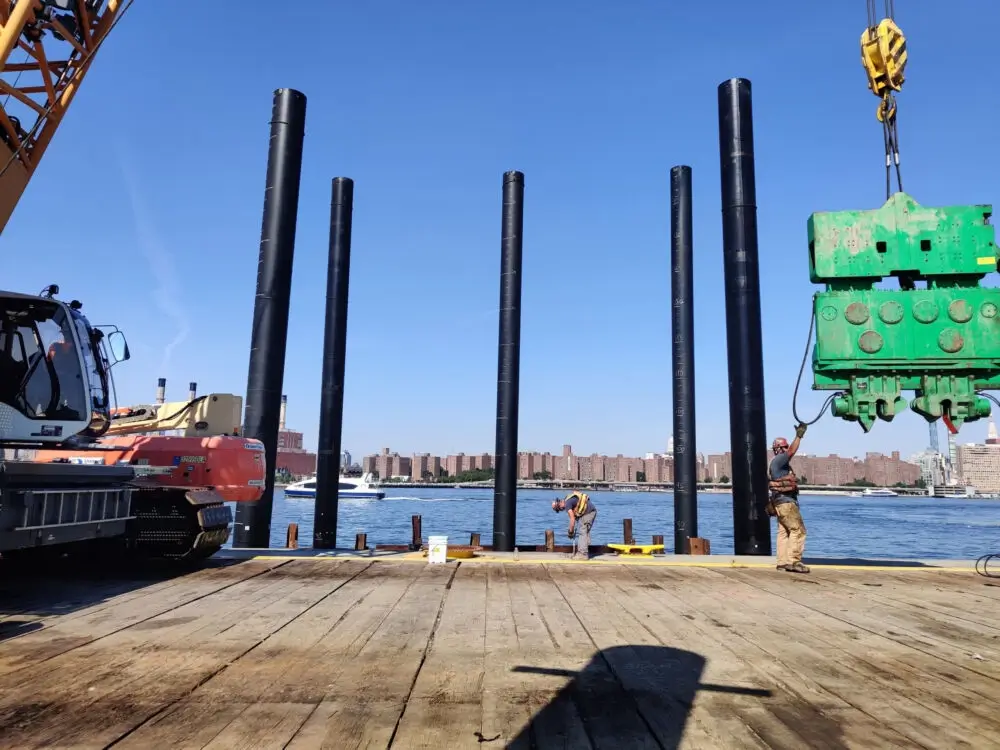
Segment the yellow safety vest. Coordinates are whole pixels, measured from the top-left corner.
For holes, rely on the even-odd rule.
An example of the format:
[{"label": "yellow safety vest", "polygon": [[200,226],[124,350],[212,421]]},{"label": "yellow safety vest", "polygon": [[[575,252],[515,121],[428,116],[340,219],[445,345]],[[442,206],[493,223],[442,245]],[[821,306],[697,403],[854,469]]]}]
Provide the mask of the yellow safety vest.
[{"label": "yellow safety vest", "polygon": [[578,504],[573,510],[575,517],[579,518],[586,513],[589,506],[589,497],[587,494],[580,492],[573,492],[566,498],[568,500],[574,497],[578,498]]}]

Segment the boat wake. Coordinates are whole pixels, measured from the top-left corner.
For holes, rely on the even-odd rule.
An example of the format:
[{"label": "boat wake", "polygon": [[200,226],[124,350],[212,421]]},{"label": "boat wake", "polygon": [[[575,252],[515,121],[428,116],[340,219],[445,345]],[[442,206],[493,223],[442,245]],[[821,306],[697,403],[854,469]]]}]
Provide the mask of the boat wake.
[{"label": "boat wake", "polygon": [[[398,496],[385,496],[384,501],[402,501],[426,503],[436,503],[472,502],[483,501],[483,498],[458,497],[454,496],[444,497],[435,497],[431,498],[427,497],[405,496],[406,495]],[[489,499],[490,503],[493,500]]]}]

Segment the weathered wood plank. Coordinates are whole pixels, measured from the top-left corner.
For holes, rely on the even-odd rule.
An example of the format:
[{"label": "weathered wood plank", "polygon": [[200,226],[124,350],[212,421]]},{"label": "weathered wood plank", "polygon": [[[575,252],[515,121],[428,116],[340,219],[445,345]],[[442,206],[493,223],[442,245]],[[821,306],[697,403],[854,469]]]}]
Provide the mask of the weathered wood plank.
[{"label": "weathered wood plank", "polygon": [[[221,731],[228,722],[248,706],[258,702],[316,705],[327,694],[331,681],[346,661],[357,655],[420,571],[414,566],[383,567],[347,563],[342,575],[352,575],[319,602],[215,676],[195,689],[170,715],[156,718],[141,727],[119,745],[124,748],[148,748],[172,745],[175,732],[195,743],[202,740],[201,747]],[[313,722],[314,727],[323,720],[322,732],[325,736],[325,716],[331,712],[330,707],[320,707]],[[223,706],[229,718],[219,728],[217,714]]]},{"label": "weathered wood plank", "polygon": [[[622,748],[975,748],[996,746],[1000,722],[993,709],[1000,696],[1000,628],[988,617],[994,591],[981,596],[979,581],[960,574],[816,570],[811,576],[793,577],[770,570],[472,563],[437,566],[366,560],[251,561],[130,590],[122,583],[96,588],[95,603],[58,616],[41,596],[19,600],[23,612],[33,608],[44,627],[0,643],[0,745],[16,747],[233,748],[237,747],[344,748]],[[53,602],[85,602],[87,591],[56,586]]]},{"label": "weathered wood plank", "polygon": [[[44,701],[47,694],[101,692],[120,682],[137,655],[149,651],[162,651],[177,643],[197,642],[200,629],[227,623],[226,616],[239,617],[244,609],[253,608],[261,596],[280,596],[288,591],[283,581],[260,576],[269,568],[247,568],[241,580],[204,582],[193,582],[192,587],[199,597],[181,597],[181,604],[170,609],[134,602],[124,605],[120,610],[55,626],[5,644],[3,651],[22,651],[27,640],[30,649],[41,656],[38,663],[46,663],[48,668],[32,677],[33,693],[38,702]],[[8,695],[16,695],[24,678],[16,671],[0,677],[0,707],[8,704]],[[77,639],[80,643],[71,649],[62,649],[61,642],[71,638]],[[205,612],[211,612],[215,617],[205,620]]]},{"label": "weathered wood plank", "polygon": [[[585,610],[586,605],[575,588],[567,594],[556,581],[579,577],[581,570],[576,566],[545,566],[546,578],[533,581],[532,586],[543,617],[549,624],[561,646],[561,664],[554,665],[572,674],[570,681],[550,703],[561,713],[566,712],[559,704],[572,702],[583,721],[583,728],[592,747],[596,750],[625,747],[646,748],[658,747],[656,741],[641,713],[613,672],[605,655],[599,653],[600,647],[580,617],[579,610]],[[548,739],[538,736],[538,744],[545,745]]]},{"label": "weathered wood plank", "polygon": [[419,574],[420,569],[413,565],[386,567],[376,565],[364,568],[354,577],[227,669],[195,691],[193,698],[207,702],[232,700],[246,702],[265,700],[293,703],[319,702],[324,698],[332,681],[347,662],[357,656]]},{"label": "weathered wood plank", "polygon": [[[918,606],[903,610],[880,603],[833,585],[824,585],[822,578],[811,578],[808,588],[794,579],[771,576],[754,576],[738,571],[726,571],[727,575],[756,588],[768,596],[767,600],[774,602],[782,600],[801,606],[803,614],[815,613],[876,635],[936,660],[940,664],[958,667],[993,681],[1000,679],[1000,639],[991,638],[970,627],[948,627],[929,617]],[[821,626],[840,627],[824,620]]]},{"label": "weathered wood plank", "polygon": [[179,576],[149,577],[145,579],[102,579],[95,577],[64,581],[54,581],[38,576],[27,577],[23,580],[11,579],[16,573],[6,573],[0,580],[0,627],[11,619],[41,621],[57,618],[65,621],[79,615],[80,611],[86,608],[92,613],[112,599],[119,603],[143,596],[156,595],[173,586],[180,585]]},{"label": "weathered wood plank", "polygon": [[[648,624],[666,644],[672,639],[705,656],[709,664],[726,669],[705,679],[716,685],[710,693],[700,692],[693,718],[710,732],[718,730],[720,713],[741,720],[743,731],[732,721],[728,728],[730,735],[747,742],[746,729],[770,742],[773,736],[759,718],[758,708],[750,704],[736,705],[714,691],[723,688],[757,687],[770,691],[773,695],[760,699],[759,705],[802,737],[809,747],[912,747],[912,741],[868,715],[864,706],[858,708],[818,683],[814,671],[803,669],[796,653],[784,645],[790,638],[778,624],[744,597],[714,596],[717,574],[704,570],[695,576],[642,570],[629,570],[640,583],[640,591],[626,583],[620,587],[620,597],[634,598],[650,607]],[[698,709],[712,706],[711,716],[699,715]]]},{"label": "weathered wood plank", "polygon": [[[663,747],[677,747],[683,739],[693,746],[711,746],[720,742],[741,747],[801,747],[805,744],[802,738],[767,711],[761,710],[762,698],[751,693],[773,693],[773,686],[760,678],[725,649],[712,649],[710,658],[688,638],[660,637],[656,630],[664,624],[660,618],[669,615],[660,609],[655,616],[648,609],[648,590],[637,587],[624,570],[599,572],[583,581],[560,582],[561,586],[577,589],[572,601],[581,603],[577,612],[645,722]],[[718,722],[721,732],[706,726],[705,718],[725,715],[742,721]],[[716,682],[733,693],[704,692],[700,686]],[[620,596],[618,591],[623,581],[632,586],[628,596]],[[679,622],[673,621],[669,630],[692,629]],[[766,745],[759,743],[762,736],[769,737]],[[694,705],[697,718],[691,716]]]},{"label": "weathered wood plank", "polygon": [[[1000,600],[1000,579],[981,576],[972,571],[968,572],[950,572],[933,573],[903,570],[899,571],[892,570],[887,573],[894,580],[912,585],[916,589],[921,590],[933,587],[948,593],[960,607],[963,600],[969,597]],[[876,578],[870,571],[866,577],[863,571],[844,570],[848,578],[879,582],[883,572]],[[990,565],[990,571],[1000,572],[1000,565]]]},{"label": "weathered wood plank", "polygon": [[[531,597],[530,589],[523,580],[508,580],[508,572],[516,565],[487,567],[487,583],[484,674],[482,693],[481,735],[484,743],[491,743],[513,750],[530,750],[530,735],[524,732],[529,727],[534,707],[531,700],[525,700],[526,688],[519,667],[533,663],[540,650],[549,651],[554,647],[534,613],[537,605]],[[520,626],[523,622],[524,628],[523,637]]]},{"label": "weathered wood plank", "polygon": [[242,712],[210,742],[204,746],[204,750],[269,750],[273,748],[284,748],[315,709],[315,704],[285,703],[269,703],[261,702],[249,706]]},{"label": "weathered wood plank", "polygon": [[137,596],[108,601],[105,605],[86,609],[73,617],[61,618],[50,626],[4,642],[4,647],[0,653],[0,675],[10,674],[28,666],[35,667],[41,662],[116,633],[137,624],[160,616],[281,566],[283,561],[249,561],[239,565],[207,569],[188,576],[184,582]]},{"label": "weathered wood plank", "polygon": [[[58,746],[71,740],[81,746],[101,746],[129,734],[168,705],[185,698],[197,685],[213,676],[325,596],[344,579],[330,575],[336,566],[323,562],[311,562],[276,577],[260,576],[239,584],[247,591],[241,599],[238,586],[220,591],[215,602],[212,596],[178,609],[177,613],[191,610],[190,614],[146,621],[161,626],[160,642],[153,648],[130,648],[137,636],[127,630],[114,633],[102,646],[87,646],[86,653],[99,677],[93,678],[82,671],[77,682],[60,692],[58,686],[46,685],[43,691],[32,691],[32,705],[44,705],[35,720],[46,727],[43,731],[34,730],[34,739]],[[3,736],[17,736],[5,728],[16,722],[23,710],[22,699],[5,699],[0,713]],[[83,647],[52,662],[76,660],[84,651]],[[115,666],[111,672],[98,667],[102,660]]]},{"label": "weathered wood plank", "polygon": [[331,750],[351,750],[358,748],[388,747],[404,714],[412,687],[418,677],[431,640],[439,623],[447,591],[458,566],[428,565],[417,568],[419,572],[364,646],[353,658],[344,661],[341,668],[327,680],[324,699],[290,744],[288,748],[327,748]]},{"label": "weathered wood plank", "polygon": [[131,750],[149,750],[153,748],[168,747],[174,750],[201,750],[217,736],[235,719],[253,703],[221,702],[208,703],[190,699],[185,699],[174,703],[119,740],[113,747]]},{"label": "weathered wood plank", "polygon": [[[483,730],[484,742],[500,735],[494,742],[516,750],[538,747],[588,750],[592,746],[584,728],[584,721],[569,695],[568,685],[588,659],[592,648],[588,643],[583,649],[574,643],[561,643],[543,613],[535,592],[536,587],[545,595],[551,593],[551,580],[547,571],[512,564],[493,569],[490,602],[494,605],[487,622],[487,668],[484,684],[483,709]],[[509,617],[505,605],[501,574],[506,583]]]},{"label": "weathered wood plank", "polygon": [[441,608],[439,622],[432,635],[432,639],[407,701],[395,734],[394,744],[403,747],[428,750],[445,747],[478,747],[482,727],[481,700],[484,673],[487,588],[487,569],[480,566],[458,566]]},{"label": "weathered wood plank", "polygon": [[825,583],[837,585],[878,602],[899,608],[905,612],[913,609],[922,610],[945,626],[953,623],[963,627],[973,627],[994,642],[1000,633],[1000,626],[995,613],[1000,610],[1000,602],[988,597],[976,596],[976,590],[972,589],[968,598],[957,600],[954,589],[945,590],[936,584],[941,575],[956,575],[952,574],[924,574],[924,585],[916,586],[893,575],[886,576],[874,582],[870,574],[863,578],[856,575],[849,576],[823,577]]},{"label": "weathered wood plank", "polygon": [[[938,682],[939,691],[954,693],[955,686],[933,679],[929,673],[909,668],[906,661],[918,657],[924,667],[933,669],[933,665],[918,652],[894,640],[852,625],[837,606],[829,613],[821,612],[829,593],[817,583],[807,587],[776,576],[756,577],[747,583],[742,573],[727,571],[722,575],[751,585],[739,586],[715,585],[710,594],[721,602],[738,600],[744,607],[756,606],[762,619],[770,624],[772,630],[782,634],[778,651],[794,661],[800,671],[810,674],[822,685],[848,702],[903,733],[912,741],[928,747],[975,747],[968,741],[982,724],[974,707],[969,711],[945,697],[946,703],[935,693],[927,691],[927,681]],[[761,590],[772,586],[787,587],[788,597],[769,596]],[[797,602],[798,590],[809,588],[809,602]]]}]

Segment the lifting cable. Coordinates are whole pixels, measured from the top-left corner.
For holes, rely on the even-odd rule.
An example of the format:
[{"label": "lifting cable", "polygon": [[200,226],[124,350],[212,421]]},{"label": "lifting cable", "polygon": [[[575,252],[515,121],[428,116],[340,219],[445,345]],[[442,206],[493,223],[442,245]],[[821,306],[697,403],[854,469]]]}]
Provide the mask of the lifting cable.
[{"label": "lifting cable", "polygon": [[982,556],[975,561],[975,570],[979,575],[990,578],[1000,578],[1000,573],[988,570],[988,565],[993,561],[998,561],[994,564],[1000,564],[1000,554],[995,553]]},{"label": "lifting cable", "polygon": [[904,80],[904,72],[907,60],[906,39],[894,20],[894,0],[884,0],[885,17],[880,21],[877,14],[877,0],[867,0],[867,15],[868,25],[862,36],[862,62],[869,79],[869,87],[880,100],[875,116],[882,124],[885,155],[886,181],[886,200],[892,196],[892,173],[894,169],[898,191],[903,192],[901,174],[896,100],[892,92],[901,90]]},{"label": "lifting cable", "polygon": [[997,398],[987,391],[977,391],[977,395],[982,396],[990,400],[998,406],[1000,406],[1000,402]]},{"label": "lifting cable", "polygon": [[801,362],[793,393],[792,406],[793,417],[797,424],[803,424],[807,426],[814,424],[820,420],[824,414],[827,408],[841,392],[832,393],[824,402],[816,417],[809,422],[800,418],[797,411],[797,398],[802,378],[809,355],[813,336],[815,320],[814,316],[810,314],[810,326],[804,353]]},{"label": "lifting cable", "polygon": [[[876,115],[883,127],[886,175],[886,200],[890,199],[892,194],[892,174],[894,170],[898,192],[902,192],[903,187],[901,175],[896,101],[893,92],[901,91],[907,59],[906,38],[894,21],[894,0],[884,0],[885,14],[881,21],[877,16],[877,0],[867,0],[867,26],[861,37],[861,51],[862,63],[868,77],[870,90],[880,99]],[[809,426],[819,421],[827,409],[840,392],[831,394],[825,401],[816,417],[811,420],[801,420],[797,410],[797,397],[808,358],[814,330],[815,318],[811,314],[809,332],[792,399],[792,414],[797,423]]]}]

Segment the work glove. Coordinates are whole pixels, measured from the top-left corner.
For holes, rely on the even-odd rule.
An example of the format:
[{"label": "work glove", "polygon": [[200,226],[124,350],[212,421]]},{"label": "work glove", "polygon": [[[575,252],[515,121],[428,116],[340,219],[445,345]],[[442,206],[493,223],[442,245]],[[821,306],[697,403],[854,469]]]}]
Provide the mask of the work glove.
[{"label": "work glove", "polygon": [[569,539],[574,539],[576,536],[576,532],[575,530],[571,530],[567,532],[567,535]]},{"label": "work glove", "polygon": [[801,423],[796,426],[795,433],[798,439],[803,438],[807,430],[807,426],[805,423]]}]

